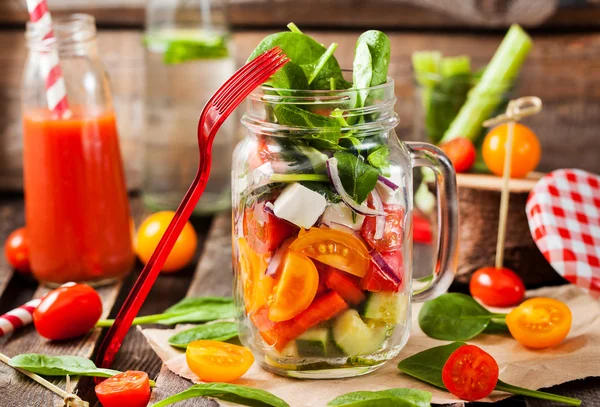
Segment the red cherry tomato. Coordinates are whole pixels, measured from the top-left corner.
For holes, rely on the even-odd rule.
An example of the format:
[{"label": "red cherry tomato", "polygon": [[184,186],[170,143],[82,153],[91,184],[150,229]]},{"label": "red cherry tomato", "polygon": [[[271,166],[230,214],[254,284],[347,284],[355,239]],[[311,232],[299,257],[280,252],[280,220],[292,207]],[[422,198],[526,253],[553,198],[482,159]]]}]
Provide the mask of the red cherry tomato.
[{"label": "red cherry tomato", "polygon": [[[379,292],[383,291],[390,292],[398,292],[402,286],[402,285],[393,280],[381,269],[377,263],[372,260],[366,274],[361,280],[360,287],[364,290],[372,292]],[[381,257],[394,272],[399,276],[401,281],[403,278],[403,262],[401,250],[396,251],[378,253]]]},{"label": "red cherry tomato", "polygon": [[136,371],[128,371],[116,375],[103,381],[95,387],[95,391],[98,398],[103,407],[146,407],[150,401],[151,392],[148,375],[144,372]]},{"label": "red cherry tomato", "polygon": [[468,171],[474,164],[476,157],[476,151],[474,145],[469,139],[462,137],[458,137],[450,141],[441,145],[440,147],[446,154],[454,166],[457,173],[463,173]]},{"label": "red cherry tomato", "polygon": [[22,273],[26,274],[30,273],[29,252],[29,242],[27,232],[25,228],[21,227],[12,232],[8,237],[5,243],[5,255],[8,262],[13,268]]},{"label": "red cherry tomato", "polygon": [[[387,214],[385,218],[385,225],[382,239],[375,239],[377,217],[366,217],[360,232],[362,236],[369,245],[379,252],[390,251],[400,248],[403,242],[403,231],[404,207],[397,205],[384,205],[384,209]],[[370,197],[369,202],[370,205]]]},{"label": "red cherry tomato", "polygon": [[470,285],[470,292],[472,296],[482,301],[485,305],[499,307],[506,307],[516,305],[524,298],[525,290],[524,283],[518,275],[509,269],[505,268],[486,267],[476,271],[471,278]]},{"label": "red cherry tomato", "polygon": [[99,294],[91,287],[84,284],[73,284],[62,286],[48,293],[42,300],[40,304],[33,313],[34,324],[37,331],[41,336],[51,340],[63,340],[82,336],[92,329],[101,316],[102,312],[102,304]]},{"label": "red cherry tomato", "polygon": [[493,357],[478,347],[471,345],[464,345],[459,348],[450,355],[443,368],[442,373],[442,379],[444,384],[449,391],[456,396],[464,400],[471,401],[479,400],[487,396],[492,392],[496,385],[498,380],[499,372],[498,364]]},{"label": "red cherry tomato", "polygon": [[265,210],[265,203],[261,202],[246,210],[244,216],[244,234],[248,243],[253,250],[260,254],[272,252],[276,250],[282,243],[285,239],[298,232],[298,228],[284,220],[278,218]]}]

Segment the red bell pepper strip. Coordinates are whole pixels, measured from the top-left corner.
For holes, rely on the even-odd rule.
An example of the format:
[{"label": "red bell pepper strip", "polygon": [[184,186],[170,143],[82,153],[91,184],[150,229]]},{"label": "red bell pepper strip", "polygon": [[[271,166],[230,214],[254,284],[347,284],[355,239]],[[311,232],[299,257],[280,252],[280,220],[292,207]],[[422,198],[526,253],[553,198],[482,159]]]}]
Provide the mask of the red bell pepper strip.
[{"label": "red bell pepper strip", "polygon": [[336,292],[346,301],[354,305],[358,305],[367,299],[365,295],[362,291],[359,286],[360,279],[329,266],[322,275],[322,279],[325,285]]}]

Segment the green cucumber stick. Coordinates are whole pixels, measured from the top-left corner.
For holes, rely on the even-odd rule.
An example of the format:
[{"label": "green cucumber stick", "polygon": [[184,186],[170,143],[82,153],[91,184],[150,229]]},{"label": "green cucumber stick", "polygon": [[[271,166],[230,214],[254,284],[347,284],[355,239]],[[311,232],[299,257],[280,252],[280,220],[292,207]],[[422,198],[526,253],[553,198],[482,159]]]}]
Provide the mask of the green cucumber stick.
[{"label": "green cucumber stick", "polygon": [[412,53],[412,63],[417,83],[421,86],[421,100],[425,111],[427,114],[429,108],[432,90],[439,80],[441,66],[442,56],[441,52],[437,51],[418,51]]},{"label": "green cucumber stick", "polygon": [[446,78],[458,75],[470,75],[471,71],[470,59],[468,56],[460,55],[462,56],[450,57],[444,57],[441,62],[441,75]]},{"label": "green cucumber stick", "polygon": [[511,26],[503,40],[476,86],[471,90],[465,103],[445,133],[441,143],[446,142],[459,136],[467,137],[472,140],[480,133],[482,123],[489,117],[498,106],[507,87],[506,85],[516,77],[522,65],[532,46],[531,38],[527,34],[520,26],[515,24]]}]

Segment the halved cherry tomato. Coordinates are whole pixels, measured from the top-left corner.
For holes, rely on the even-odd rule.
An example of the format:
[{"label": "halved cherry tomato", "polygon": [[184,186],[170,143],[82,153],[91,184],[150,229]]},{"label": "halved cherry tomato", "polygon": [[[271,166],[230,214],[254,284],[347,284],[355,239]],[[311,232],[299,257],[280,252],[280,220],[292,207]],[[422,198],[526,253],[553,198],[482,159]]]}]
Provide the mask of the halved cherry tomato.
[{"label": "halved cherry tomato", "polygon": [[523,282],[519,276],[511,270],[506,268],[485,267],[476,271],[472,276],[470,282],[470,292],[472,296],[482,301],[485,305],[499,307],[506,307],[518,304],[523,298],[525,294],[525,287]]},{"label": "halved cherry tomato", "polygon": [[[161,211],[151,215],[143,222],[138,230],[136,238],[136,252],[141,261],[145,264],[149,261],[157,246],[167,229],[175,214],[173,211]],[[186,223],[162,269],[163,272],[174,272],[183,268],[192,261],[196,252],[197,244],[197,236],[193,227],[190,222]]]},{"label": "halved cherry tomato", "polygon": [[92,329],[101,316],[102,312],[102,304],[100,296],[93,288],[87,285],[71,283],[60,287],[48,293],[42,300],[39,306],[34,310],[33,319],[36,330],[43,337],[53,340],[63,340],[77,337],[85,334]]},{"label": "halved cherry tomato", "polygon": [[298,238],[290,245],[290,251],[301,253],[320,262],[351,274],[361,277],[365,275],[369,266],[370,256],[366,247],[360,239],[346,232],[330,229],[312,228],[308,231],[300,234]]},{"label": "halved cherry tomato", "polygon": [[267,315],[269,311],[267,307],[261,309],[255,314],[251,316],[251,320],[259,330],[262,337],[268,345],[273,346],[279,351],[283,350],[289,342],[311,328],[334,317],[349,307],[341,296],[334,291],[331,291],[315,299],[307,309],[291,320],[280,322],[274,322],[268,319]]},{"label": "halved cherry tomato", "polygon": [[541,297],[527,300],[508,314],[506,320],[511,335],[522,344],[527,347],[537,349],[545,348],[557,345],[565,339],[570,330],[572,319],[572,315],[568,306],[562,302],[554,299]]},{"label": "halved cherry tomato", "polygon": [[322,275],[324,283],[327,287],[337,292],[344,300],[353,305],[357,305],[363,302],[366,298],[365,294],[362,291],[359,286],[360,279],[347,273],[334,269],[336,268],[328,267]]},{"label": "halved cherry tomato", "polygon": [[464,137],[458,137],[439,146],[448,157],[452,163],[457,173],[463,173],[468,171],[473,165],[476,159],[476,150],[472,142],[468,139]]},{"label": "halved cherry tomato", "polygon": [[398,292],[402,286],[403,274],[403,262],[402,253],[401,249],[396,251],[378,253],[396,274],[400,278],[400,283],[393,280],[383,271],[381,269],[378,264],[373,261],[371,261],[366,275],[361,279],[360,286],[363,289],[372,292],[379,292],[383,291],[392,292]]},{"label": "halved cherry tomato", "polygon": [[269,320],[277,322],[290,320],[308,308],[314,299],[318,288],[319,280],[319,275],[316,267],[309,257],[302,254],[289,251],[284,257],[281,273],[277,280],[273,295],[269,300]]},{"label": "halved cherry tomato", "polygon": [[423,215],[419,214],[415,211],[413,214],[413,241],[417,243],[427,244],[431,244],[432,240],[432,234],[431,225],[428,219]]},{"label": "halved cherry tomato", "polygon": [[284,240],[298,232],[299,228],[282,219],[278,218],[265,210],[265,202],[255,204],[252,208],[245,209],[243,227],[244,235],[252,249],[260,254],[273,252],[281,245]]},{"label": "halved cherry tomato", "polygon": [[[515,122],[510,175],[515,178],[521,178],[525,176],[536,168],[541,158],[541,149],[539,140],[533,131],[526,126]],[[508,134],[508,129],[507,124],[502,124],[492,129],[485,137],[482,147],[482,152],[483,158],[489,170],[498,176],[502,176],[504,171],[504,162],[506,151],[506,145]]]},{"label": "halved cherry tomato", "polygon": [[403,242],[403,232],[404,208],[399,205],[384,205],[384,209],[387,214],[385,218],[385,225],[382,239],[375,239],[376,225],[377,220],[376,217],[366,217],[366,218],[361,229],[361,235],[369,245],[378,251],[389,251],[397,249],[401,247]]},{"label": "halved cherry tomato", "polygon": [[444,365],[442,372],[442,379],[445,386],[452,394],[464,400],[471,401],[475,401],[484,398],[492,392],[496,385],[498,380],[499,372],[498,364],[493,357],[478,347],[473,345],[464,345],[452,353]]},{"label": "halved cherry tomato", "polygon": [[271,277],[263,275],[268,267],[266,255],[261,255],[252,250],[247,241],[243,238],[238,238],[239,260],[239,270],[244,296],[246,312],[249,313],[253,310],[267,303],[267,299],[271,294],[274,281]]},{"label": "halved cherry tomato", "polygon": [[8,237],[5,243],[4,249],[6,258],[9,264],[18,271],[24,274],[28,274],[31,272],[29,260],[29,242],[26,228],[22,227],[13,231]]},{"label": "halved cherry tomato", "polygon": [[228,343],[210,340],[200,340],[189,343],[186,352],[186,360],[189,368],[202,380],[208,382],[231,382],[241,377],[252,365],[254,361],[254,357],[250,350],[244,347]]},{"label": "halved cherry tomato", "polygon": [[146,407],[150,401],[151,391],[148,375],[144,372],[138,371],[127,371],[108,378],[95,387],[95,391],[98,398],[103,407]]},{"label": "halved cherry tomato", "polygon": [[254,153],[250,154],[249,160],[250,168],[254,169],[267,162],[271,162],[273,159],[273,154],[270,150],[267,141],[266,137],[258,136],[257,139],[257,147]]}]

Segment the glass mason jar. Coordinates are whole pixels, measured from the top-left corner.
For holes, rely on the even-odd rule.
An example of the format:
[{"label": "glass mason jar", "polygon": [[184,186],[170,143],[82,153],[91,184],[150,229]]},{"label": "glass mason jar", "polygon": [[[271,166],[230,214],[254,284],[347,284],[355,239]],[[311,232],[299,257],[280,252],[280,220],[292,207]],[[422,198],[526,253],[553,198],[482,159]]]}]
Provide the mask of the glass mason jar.
[{"label": "glass mason jar", "polygon": [[[394,110],[394,82],[389,78],[386,84],[367,89],[334,91],[276,90],[266,87],[259,88],[248,98],[247,109],[242,121],[248,131],[234,151],[232,176],[233,198],[234,295],[238,309],[238,327],[241,341],[251,349],[263,368],[282,375],[303,378],[330,378],[356,376],[374,370],[398,354],[409,338],[412,302],[430,299],[448,289],[456,269],[457,209],[455,175],[448,158],[437,147],[422,143],[403,143],[395,134],[398,117]],[[440,224],[438,257],[434,274],[418,283],[412,281],[412,171],[417,166],[429,167],[437,174]],[[280,124],[286,114],[299,115],[304,123],[321,123],[321,127]],[[368,94],[369,107],[355,108],[357,97]]]},{"label": "glass mason jar", "polygon": [[[95,22],[91,15],[78,14],[54,20],[52,27],[54,38],[44,39],[49,27],[28,23],[26,32],[27,44],[29,50],[22,83],[22,104],[24,151],[25,209],[30,245],[30,261],[34,276],[43,283],[59,284],[71,281],[101,283],[121,277],[131,271],[134,263],[129,206],[108,78],[98,55]],[[64,114],[48,110],[45,69],[50,54],[58,55],[67,93],[68,109]]]},{"label": "glass mason jar", "polygon": [[[145,48],[146,73],[145,90],[146,130],[144,134],[144,166],[143,197],[145,205],[153,210],[176,209],[198,170],[197,129],[199,115],[204,105],[212,95],[235,71],[235,63],[230,39],[227,15],[227,4],[225,0],[150,0],[146,7],[146,33],[144,38]],[[199,215],[208,214],[228,209],[231,203],[230,192],[231,155],[235,142],[235,121],[232,117],[220,129],[213,146],[213,161],[210,178],[194,213]]]}]

